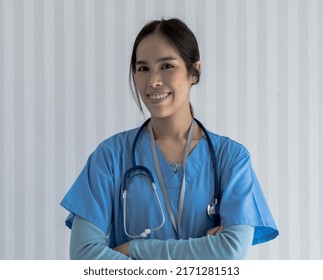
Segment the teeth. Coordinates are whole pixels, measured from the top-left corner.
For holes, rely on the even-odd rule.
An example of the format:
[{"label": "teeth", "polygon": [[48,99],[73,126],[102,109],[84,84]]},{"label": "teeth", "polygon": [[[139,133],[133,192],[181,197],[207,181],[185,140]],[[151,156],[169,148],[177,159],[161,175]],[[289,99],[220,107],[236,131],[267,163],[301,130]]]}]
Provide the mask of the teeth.
[{"label": "teeth", "polygon": [[148,95],[150,99],[155,100],[159,100],[167,97],[170,93],[164,93],[160,94],[152,94]]}]

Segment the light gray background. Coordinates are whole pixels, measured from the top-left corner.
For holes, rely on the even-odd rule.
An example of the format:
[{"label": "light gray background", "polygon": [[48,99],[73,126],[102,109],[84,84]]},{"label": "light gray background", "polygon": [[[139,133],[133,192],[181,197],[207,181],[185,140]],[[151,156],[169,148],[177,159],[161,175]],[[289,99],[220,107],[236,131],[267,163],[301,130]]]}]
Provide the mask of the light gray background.
[{"label": "light gray background", "polygon": [[255,169],[280,230],[280,236],[274,241],[252,248],[249,259],[323,259],[323,112],[323,0],[317,0],[198,0],[157,1],[105,0],[0,0],[0,259],[68,259],[69,230],[63,225],[67,212],[58,204],[79,173],[89,155],[101,141],[117,132],[138,126],[143,120],[130,96],[128,86],[128,68],[132,44],[136,34],[146,21],[156,18],[177,16],[186,21],[198,38],[203,64],[201,83],[193,91],[191,96],[197,117],[211,130],[230,137],[244,144],[250,151]]}]

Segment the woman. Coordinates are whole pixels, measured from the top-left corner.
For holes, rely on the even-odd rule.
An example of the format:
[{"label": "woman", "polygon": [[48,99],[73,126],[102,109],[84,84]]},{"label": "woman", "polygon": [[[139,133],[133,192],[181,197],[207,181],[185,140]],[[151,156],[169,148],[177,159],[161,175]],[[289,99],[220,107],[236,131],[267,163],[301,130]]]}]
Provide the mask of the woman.
[{"label": "woman", "polygon": [[[72,259],[244,259],[250,246],[273,239],[279,234],[251,165],[249,153],[243,146],[229,139],[204,130],[200,123],[193,119],[193,111],[190,102],[190,88],[199,82],[201,67],[198,45],[194,35],[184,23],[177,19],[163,20],[151,22],[143,27],[135,40],[131,60],[130,77],[132,81],[134,96],[140,108],[142,100],[152,116],[142,127],[117,134],[101,143],[89,158],[85,167],[63,200],[61,205],[71,212],[66,221],[67,226],[72,229],[71,236],[70,253]],[[220,205],[209,204],[215,198]],[[214,195],[219,188],[221,196]],[[137,169],[134,165],[143,167]]]}]

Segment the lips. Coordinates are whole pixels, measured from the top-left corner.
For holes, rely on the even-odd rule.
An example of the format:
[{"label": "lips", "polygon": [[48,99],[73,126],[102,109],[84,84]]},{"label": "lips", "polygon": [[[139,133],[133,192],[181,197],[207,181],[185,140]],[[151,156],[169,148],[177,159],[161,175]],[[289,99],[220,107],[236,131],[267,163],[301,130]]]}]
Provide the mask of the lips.
[{"label": "lips", "polygon": [[172,93],[170,92],[164,92],[162,93],[151,93],[147,95],[149,99],[154,100],[161,100],[166,98]]}]

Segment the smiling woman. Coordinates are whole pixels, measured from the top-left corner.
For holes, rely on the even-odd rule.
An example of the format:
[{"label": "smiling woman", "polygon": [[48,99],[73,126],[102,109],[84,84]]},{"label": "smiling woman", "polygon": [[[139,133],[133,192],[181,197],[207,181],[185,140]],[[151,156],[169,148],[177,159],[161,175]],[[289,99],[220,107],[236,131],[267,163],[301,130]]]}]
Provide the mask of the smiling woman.
[{"label": "smiling woman", "polygon": [[[191,85],[194,84],[197,78],[186,70],[186,66],[184,61],[174,47],[164,36],[159,33],[154,33],[141,41],[137,48],[136,56],[138,60],[135,64],[134,82],[142,100],[152,116],[152,121],[156,118],[172,117],[177,118],[176,114],[184,119],[189,120],[191,114],[189,108],[189,96]],[[194,66],[200,69],[200,62],[196,61]]]},{"label": "smiling woman", "polygon": [[201,67],[198,45],[194,35],[184,22],[176,19],[154,21],[145,25],[138,35],[134,43],[130,68],[130,76],[134,96],[138,105],[142,110],[142,101],[152,116],[141,127],[115,135],[104,141],[91,155],[85,167],[61,203],[71,213],[65,223],[72,229],[70,250],[71,258],[80,259],[242,259],[246,257],[250,246],[271,240],[279,234],[252,167],[249,153],[242,145],[230,139],[207,131],[201,123],[193,117],[193,111],[190,102],[190,88],[199,82]]},{"label": "smiling woman", "polygon": [[[136,65],[147,62],[137,58],[138,45],[141,41],[147,38],[147,35],[156,35],[160,37],[163,37],[165,44],[172,45],[170,49],[176,53],[176,57],[168,56],[159,58],[157,62],[171,62],[178,57],[184,62],[186,70],[188,76],[193,76],[194,78],[193,84],[198,84],[200,77],[201,64],[200,59],[200,55],[197,41],[194,34],[192,32],[185,24],[177,19],[168,19],[170,20],[154,21],[147,24],[139,33],[134,43],[131,59],[130,72],[129,74],[132,93],[140,109],[142,109],[138,92],[134,84],[135,74],[137,69]],[[192,106],[190,104],[191,113],[193,114]],[[171,63],[164,67],[172,66]],[[152,51],[155,49],[149,49]]]}]

